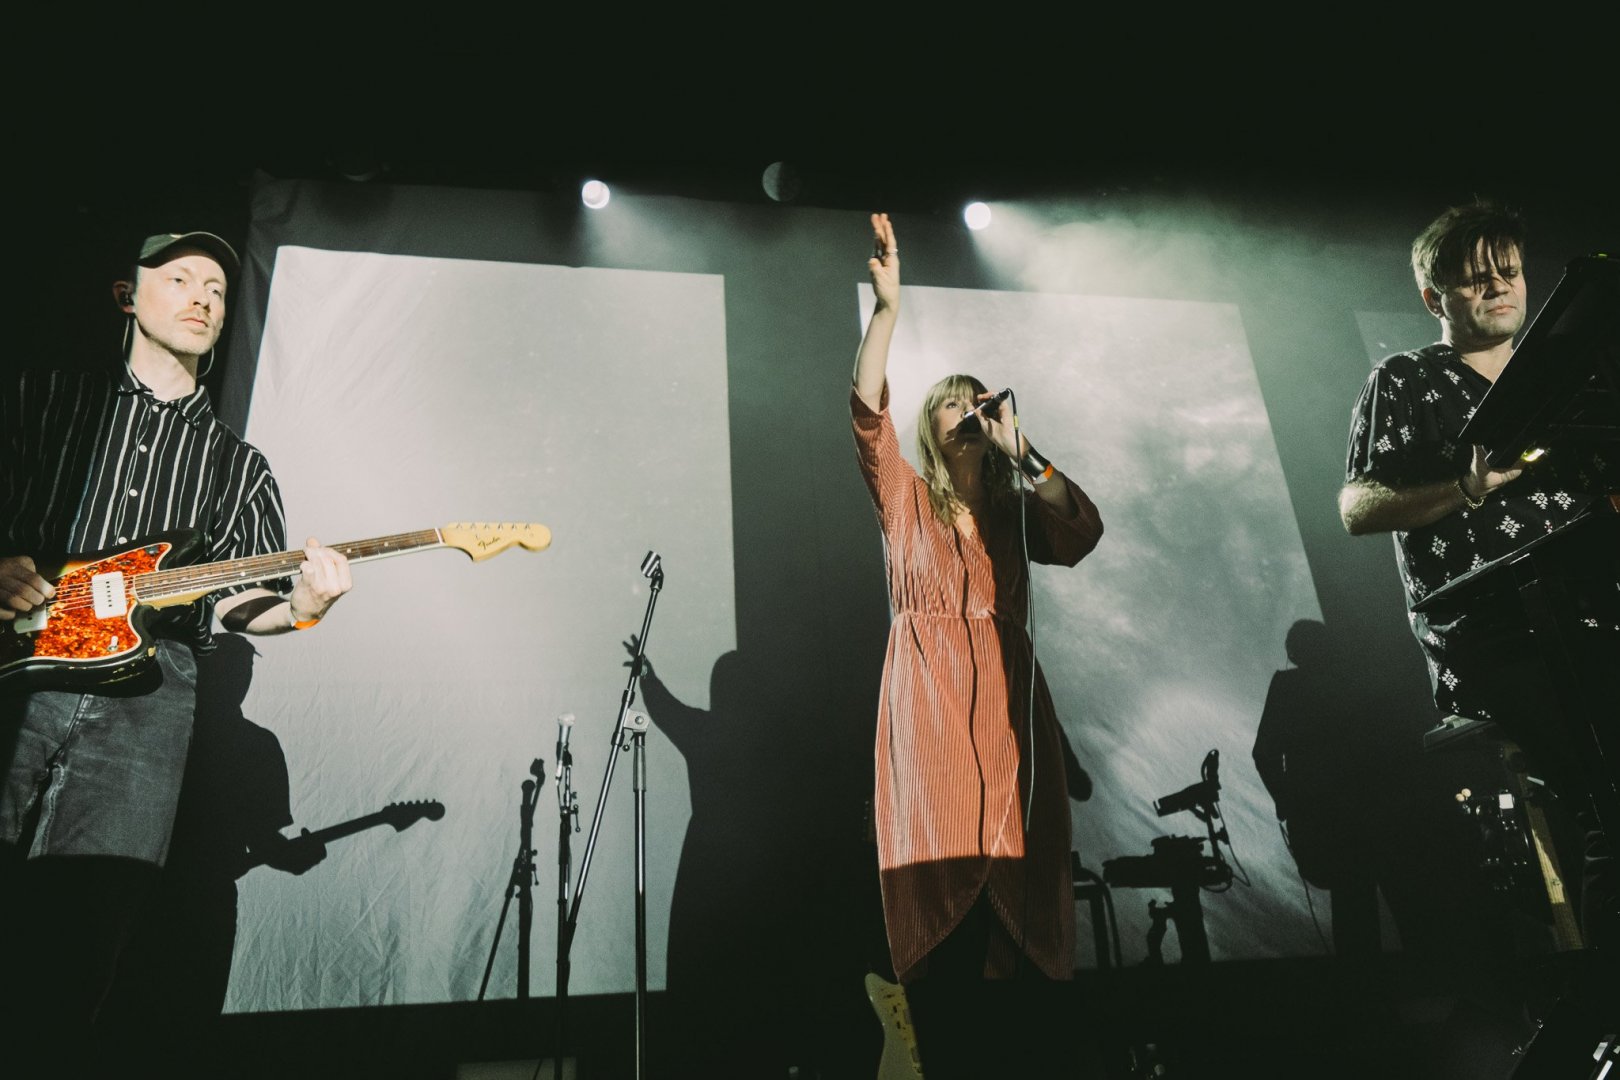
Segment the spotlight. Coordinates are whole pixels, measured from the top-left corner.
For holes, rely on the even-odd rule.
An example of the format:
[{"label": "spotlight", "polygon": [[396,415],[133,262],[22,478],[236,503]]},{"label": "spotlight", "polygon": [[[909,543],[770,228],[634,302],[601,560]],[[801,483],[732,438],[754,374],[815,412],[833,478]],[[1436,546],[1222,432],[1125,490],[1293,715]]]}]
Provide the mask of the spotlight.
[{"label": "spotlight", "polygon": [[976,231],[984,229],[990,225],[992,218],[991,208],[983,202],[973,202],[964,207],[963,218],[969,228]]},{"label": "spotlight", "polygon": [[585,206],[592,209],[600,209],[606,206],[610,200],[611,194],[608,185],[598,179],[587,179],[581,187],[581,199]]},{"label": "spotlight", "polygon": [[377,179],[387,171],[387,165],[372,148],[364,146],[345,147],[328,160],[328,165],[341,177],[352,182],[363,183]]},{"label": "spotlight", "polygon": [[802,177],[799,170],[790,163],[778,161],[766,166],[762,176],[762,185],[767,195],[775,202],[790,202],[796,198],[802,189]]}]

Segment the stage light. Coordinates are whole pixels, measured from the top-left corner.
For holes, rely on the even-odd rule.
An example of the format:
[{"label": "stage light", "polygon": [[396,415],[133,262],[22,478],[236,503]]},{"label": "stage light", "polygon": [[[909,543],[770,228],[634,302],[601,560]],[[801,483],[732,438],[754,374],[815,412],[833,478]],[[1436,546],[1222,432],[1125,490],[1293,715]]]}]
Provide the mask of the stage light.
[{"label": "stage light", "polygon": [[608,185],[598,179],[587,179],[581,187],[581,199],[585,206],[592,209],[600,209],[606,206],[610,200],[611,194]]},{"label": "stage light", "polygon": [[762,175],[762,185],[767,195],[775,202],[789,202],[796,198],[802,189],[802,177],[798,169],[790,163],[778,161],[767,166]]},{"label": "stage light", "polygon": [[969,228],[976,231],[984,229],[990,225],[992,218],[991,208],[983,202],[973,202],[964,207],[963,218]]},{"label": "stage light", "polygon": [[328,165],[341,177],[351,182],[362,183],[377,179],[386,173],[387,165],[372,148],[362,147],[345,147],[328,160]]}]

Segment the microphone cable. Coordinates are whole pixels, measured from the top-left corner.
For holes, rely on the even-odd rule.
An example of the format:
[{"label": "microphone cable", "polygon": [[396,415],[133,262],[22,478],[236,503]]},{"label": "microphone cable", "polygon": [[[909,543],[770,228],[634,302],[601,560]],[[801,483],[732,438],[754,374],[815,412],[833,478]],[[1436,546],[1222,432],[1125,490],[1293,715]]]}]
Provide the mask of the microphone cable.
[{"label": "microphone cable", "polygon": [[[1022,908],[1016,963],[1020,969],[1027,961],[1027,946],[1032,858],[1030,839],[1035,783],[1035,715],[1034,711],[1036,667],[1034,614],[1034,588],[1028,544],[1028,505],[1025,488],[1033,489],[1015,457],[1013,465],[1017,478],[1021,547],[1025,576],[1026,602],[1026,632],[1029,643],[1029,674],[1025,716],[1028,772],[1029,779],[1025,795],[1023,830],[1025,838]],[[1016,449],[1022,450],[1022,439],[1015,393],[1009,389],[1009,400]],[[1013,689],[1009,686],[1009,699]]]},{"label": "microphone cable", "polygon": [[[1014,459],[1013,464],[1018,480],[1021,551],[1024,565],[1026,594],[1026,632],[1029,643],[1029,673],[1026,703],[1026,740],[1028,748],[1029,782],[1025,795],[1024,832],[1028,836],[1033,810],[1033,797],[1035,785],[1035,745],[1034,741],[1036,670],[1035,592],[1028,543],[1028,522],[1029,508],[1025,489],[1033,493],[1033,485]],[[1012,413],[1012,423],[1017,448],[1023,449],[1016,394],[1009,390],[1009,403]]]}]

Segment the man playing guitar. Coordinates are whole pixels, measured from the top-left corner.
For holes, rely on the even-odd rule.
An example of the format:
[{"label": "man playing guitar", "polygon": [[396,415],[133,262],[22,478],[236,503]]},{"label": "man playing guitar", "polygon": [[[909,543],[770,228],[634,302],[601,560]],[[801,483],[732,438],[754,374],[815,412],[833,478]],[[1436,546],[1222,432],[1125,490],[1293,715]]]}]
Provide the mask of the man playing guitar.
[{"label": "man playing guitar", "polygon": [[[10,763],[0,802],[0,933],[24,1003],[18,1026],[54,1056],[84,1051],[133,912],[166,856],[193,721],[196,653],[212,649],[212,615],[232,630],[271,635],[314,626],[352,585],[346,557],[310,538],[288,596],[248,583],[165,609],[154,618],[148,663],[138,676],[89,693],[44,689],[0,694],[0,740]],[[265,458],[216,419],[206,389],[198,385],[223,328],[228,287],[240,264],[229,243],[209,232],[149,236],[128,280],[114,283],[114,297],[127,316],[125,361],[108,376],[33,369],[0,389],[0,631],[14,631],[66,602],[34,561],[46,552],[77,554],[139,543],[150,535],[181,528],[201,535],[201,558],[218,560],[276,553],[285,546],[285,523],[278,490]]]}]

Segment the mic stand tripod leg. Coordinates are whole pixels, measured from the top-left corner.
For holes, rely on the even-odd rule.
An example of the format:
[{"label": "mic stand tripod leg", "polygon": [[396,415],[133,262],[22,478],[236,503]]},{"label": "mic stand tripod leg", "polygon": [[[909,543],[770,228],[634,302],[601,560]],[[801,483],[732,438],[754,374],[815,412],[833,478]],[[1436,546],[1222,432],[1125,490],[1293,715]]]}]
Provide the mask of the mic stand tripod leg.
[{"label": "mic stand tripod leg", "polygon": [[1204,922],[1198,884],[1194,883],[1184,883],[1172,887],[1172,902],[1169,906],[1170,915],[1174,922],[1183,963],[1207,964],[1211,962],[1211,954]]},{"label": "mic stand tripod leg", "polygon": [[646,789],[645,740],[646,732],[645,717],[637,714],[638,728],[633,737],[633,764],[635,815],[636,898],[635,902],[636,990],[636,1015],[637,1025],[636,1048],[637,1076],[644,1075],[647,1021],[646,876],[645,825]]},{"label": "mic stand tripod leg", "polygon": [[1170,905],[1161,905],[1155,900],[1150,900],[1148,906],[1150,921],[1150,927],[1146,937],[1148,953],[1145,963],[1152,966],[1163,966],[1162,942],[1167,931],[1170,914]]},{"label": "mic stand tripod leg", "polygon": [[[532,923],[532,887],[535,881],[534,854],[532,835],[533,814],[538,786],[536,779],[527,779],[521,784],[520,815],[520,843],[493,938],[477,1000],[484,1000],[486,994],[506,917],[515,894],[519,900],[518,985],[517,998],[526,1000],[529,996],[530,943]],[[543,777],[544,762],[536,758],[529,769],[533,777]]]},{"label": "mic stand tripod leg", "polygon": [[566,994],[570,971],[569,951],[563,946],[568,923],[567,917],[571,875],[571,832],[577,829],[578,801],[571,784],[571,753],[564,749],[559,758],[558,784],[559,788],[558,868],[556,986],[554,1033],[554,1080],[562,1080],[564,1054]]}]

